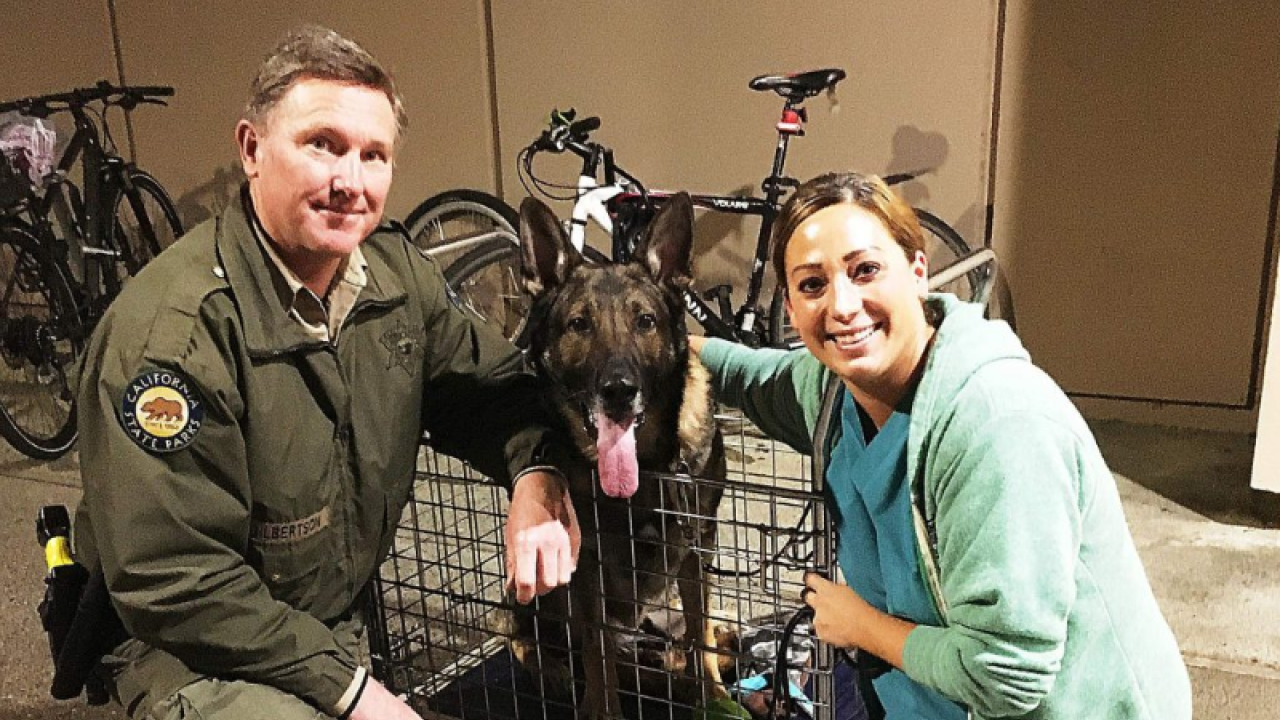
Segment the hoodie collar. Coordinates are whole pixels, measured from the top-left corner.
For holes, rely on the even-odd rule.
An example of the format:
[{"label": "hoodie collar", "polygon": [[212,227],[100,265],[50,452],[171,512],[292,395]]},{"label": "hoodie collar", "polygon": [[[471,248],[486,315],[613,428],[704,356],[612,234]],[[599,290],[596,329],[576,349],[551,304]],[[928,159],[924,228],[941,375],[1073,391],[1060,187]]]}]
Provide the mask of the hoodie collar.
[{"label": "hoodie collar", "polygon": [[962,301],[948,293],[931,293],[925,301],[929,311],[937,318],[937,330],[914,400],[908,450],[908,471],[915,487],[920,480],[919,463],[923,449],[930,446],[930,434],[939,415],[947,410],[973,375],[987,364],[1004,360],[1030,361],[1029,354],[1005,322],[985,319],[983,306]]}]

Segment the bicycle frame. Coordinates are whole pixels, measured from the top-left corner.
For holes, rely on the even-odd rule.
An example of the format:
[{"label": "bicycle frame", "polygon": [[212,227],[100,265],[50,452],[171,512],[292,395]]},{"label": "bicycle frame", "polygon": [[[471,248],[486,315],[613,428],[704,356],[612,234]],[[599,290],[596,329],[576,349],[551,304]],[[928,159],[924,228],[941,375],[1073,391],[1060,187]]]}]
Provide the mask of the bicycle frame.
[{"label": "bicycle frame", "polygon": [[[54,171],[45,177],[43,196],[33,187],[29,191],[25,210],[36,236],[60,241],[57,246],[45,248],[54,261],[70,270],[73,249],[79,256],[83,282],[78,284],[83,308],[92,314],[103,310],[97,306],[102,298],[112,297],[120,290],[118,277],[108,265],[120,259],[119,248],[109,247],[111,208],[106,205],[117,189],[133,190],[130,173],[134,165],[104,147],[103,138],[110,138],[104,114],[114,103],[129,109],[140,102],[160,102],[147,97],[171,95],[173,89],[156,87],[115,88],[100,82],[97,87],[3,103],[0,110],[16,110],[42,117],[61,112],[69,113],[73,120],[74,132]],[[95,123],[88,110],[89,104],[96,101],[103,101],[102,127]],[[80,161],[83,169],[82,188],[69,180],[71,170]],[[120,91],[138,93],[126,104],[111,101],[111,94]],[[142,224],[151,219],[137,205],[136,199],[129,194],[128,198]],[[66,231],[66,237],[59,236],[51,220],[55,218]],[[154,236],[154,228],[144,227],[145,231]]]},{"label": "bicycle frame", "polygon": [[[783,175],[790,138],[803,134],[806,118],[800,103],[788,98],[776,127],[778,134],[770,174],[761,184],[766,197],[699,194],[691,196],[694,206],[723,213],[758,216],[761,220],[748,281],[747,295],[737,312],[733,311],[728,286],[718,286],[708,291],[709,297],[716,300],[719,307],[714,308],[690,289],[683,292],[686,310],[702,325],[708,335],[755,346],[761,343],[761,333],[757,325],[772,228],[784,193],[797,182]],[[584,249],[587,220],[594,222],[611,236],[613,260],[625,261],[631,253],[628,240],[615,231],[614,219],[620,207],[627,204],[643,204],[653,209],[672,194],[667,192],[645,190],[638,180],[615,164],[612,151],[595,144],[587,144],[569,140],[564,145],[584,160],[576,186],[576,195],[569,226],[570,240],[580,252]],[[603,164],[605,183],[600,185],[596,178]]]},{"label": "bicycle frame", "polygon": [[[107,229],[103,215],[111,213],[104,202],[115,185],[123,185],[129,163],[104,149],[97,127],[83,106],[73,105],[67,108],[73,119],[75,131],[44,196],[32,212],[33,222],[42,225],[47,237],[57,237],[49,223],[52,212],[74,235],[63,239],[82,255],[85,302],[91,307],[100,293],[99,275],[110,284],[116,284],[115,272],[105,271],[101,265],[117,261],[119,252],[106,246]],[[83,188],[77,188],[67,177],[78,160],[83,163]],[[60,189],[64,186],[71,190],[70,201]],[[113,294],[120,288],[109,287],[106,292]]]}]

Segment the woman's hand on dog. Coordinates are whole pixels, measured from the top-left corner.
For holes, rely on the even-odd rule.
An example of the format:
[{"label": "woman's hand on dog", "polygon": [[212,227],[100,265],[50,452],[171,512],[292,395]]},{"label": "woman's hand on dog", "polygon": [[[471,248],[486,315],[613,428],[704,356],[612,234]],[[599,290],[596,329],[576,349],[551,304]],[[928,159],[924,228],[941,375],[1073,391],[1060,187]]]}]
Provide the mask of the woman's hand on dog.
[{"label": "woman's hand on dog", "polygon": [[814,610],[813,628],[819,639],[840,648],[864,650],[888,662],[895,667],[901,668],[903,651],[907,636],[917,626],[913,623],[885,613],[869,604],[847,585],[833,582],[817,573],[809,572],[804,577],[805,587],[801,594],[802,601]]},{"label": "woman's hand on dog", "polygon": [[505,528],[507,587],[514,590],[518,602],[526,603],[558,586],[567,584],[576,568],[581,540],[581,532],[563,477],[555,473],[538,470],[525,473],[515,485]]}]

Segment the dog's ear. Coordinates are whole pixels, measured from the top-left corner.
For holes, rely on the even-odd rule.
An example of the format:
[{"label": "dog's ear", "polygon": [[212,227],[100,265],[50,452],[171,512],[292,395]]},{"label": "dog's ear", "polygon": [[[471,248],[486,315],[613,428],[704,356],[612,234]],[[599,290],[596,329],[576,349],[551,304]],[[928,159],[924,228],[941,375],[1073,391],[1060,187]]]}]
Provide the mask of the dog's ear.
[{"label": "dog's ear", "polygon": [[520,209],[520,233],[522,260],[522,277],[526,292],[535,297],[563,283],[574,265],[581,260],[581,255],[571,244],[555,214],[546,204],[529,196],[522,203]]},{"label": "dog's ear", "polygon": [[690,196],[684,191],[669,198],[650,224],[644,243],[636,252],[637,259],[642,262],[651,276],[660,283],[668,283],[680,289],[686,288],[691,280],[691,254],[693,235],[693,208]]}]

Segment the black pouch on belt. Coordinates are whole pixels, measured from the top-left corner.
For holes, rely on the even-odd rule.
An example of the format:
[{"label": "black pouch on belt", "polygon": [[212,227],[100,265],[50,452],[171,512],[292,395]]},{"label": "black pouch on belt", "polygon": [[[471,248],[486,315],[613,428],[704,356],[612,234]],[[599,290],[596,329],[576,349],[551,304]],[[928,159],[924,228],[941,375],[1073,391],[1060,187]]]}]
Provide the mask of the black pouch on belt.
[{"label": "black pouch on belt", "polygon": [[103,656],[129,636],[114,610],[100,568],[92,573],[70,556],[68,540],[70,533],[69,514],[64,506],[46,506],[40,510],[37,520],[37,539],[45,549],[49,569],[44,596],[38,608],[43,627],[48,635],[54,664],[54,676],[50,695],[59,700],[75,699],[84,692],[89,705],[102,705],[110,699],[104,681],[93,672]]},{"label": "black pouch on belt", "polygon": [[104,655],[130,637],[112,606],[102,571],[98,568],[89,578],[55,664],[55,672],[51,688],[51,695],[57,699],[73,699],[84,691],[90,705],[105,703],[109,698],[101,678],[93,673]]}]

